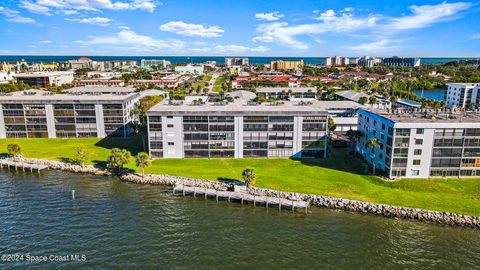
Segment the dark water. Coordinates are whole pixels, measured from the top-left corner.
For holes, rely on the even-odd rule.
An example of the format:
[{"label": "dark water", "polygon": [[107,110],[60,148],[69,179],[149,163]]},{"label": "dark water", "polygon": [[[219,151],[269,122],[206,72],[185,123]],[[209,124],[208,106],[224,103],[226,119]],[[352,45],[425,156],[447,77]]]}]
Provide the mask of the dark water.
[{"label": "dark water", "polygon": [[429,99],[433,99],[439,101],[444,101],[445,99],[445,95],[446,89],[432,89],[430,90],[415,90],[415,94],[417,97]]},{"label": "dark water", "polygon": [[[108,269],[141,269],[145,268],[170,269],[388,269],[478,269],[480,262],[480,232],[472,229],[454,228],[435,225],[320,209],[312,209],[308,215],[248,206],[189,197],[174,196],[165,188],[154,186],[142,186],[122,183],[116,179],[77,175],[58,172],[45,172],[42,177],[4,172],[0,172],[0,250],[2,254],[60,255],[79,254],[87,256],[85,262],[0,262],[0,268],[71,269],[97,268]],[[70,190],[76,189],[76,199],[72,201]]]},{"label": "dark water", "polygon": [[[0,55],[0,62],[6,61],[7,62],[14,62],[22,60],[22,59],[30,63],[33,62],[61,62],[82,57],[87,57],[95,61],[118,60],[136,60],[139,65],[141,59],[165,59],[171,61],[173,64],[178,63],[203,63],[207,61],[215,61],[219,64],[224,64],[225,57],[203,56],[124,56],[47,56],[9,55]],[[252,64],[268,64],[273,60],[303,60],[307,64],[315,64],[324,65],[324,57],[249,57],[249,62]],[[471,59],[475,60],[476,58],[421,58],[421,64],[443,64],[451,61]]]}]

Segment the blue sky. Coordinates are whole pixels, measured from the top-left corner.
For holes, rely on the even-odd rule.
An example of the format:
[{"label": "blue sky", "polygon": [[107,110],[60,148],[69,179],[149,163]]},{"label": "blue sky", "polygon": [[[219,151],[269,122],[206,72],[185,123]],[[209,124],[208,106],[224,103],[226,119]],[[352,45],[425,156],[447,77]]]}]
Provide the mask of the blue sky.
[{"label": "blue sky", "polygon": [[280,0],[273,1],[249,0],[234,1],[212,0],[193,1],[153,0],[5,0],[0,2],[0,54],[71,55],[209,55],[268,56],[329,56],[334,55],[357,56],[365,55],[378,56],[399,55],[403,56],[460,57],[480,57],[480,1],[386,1]]}]

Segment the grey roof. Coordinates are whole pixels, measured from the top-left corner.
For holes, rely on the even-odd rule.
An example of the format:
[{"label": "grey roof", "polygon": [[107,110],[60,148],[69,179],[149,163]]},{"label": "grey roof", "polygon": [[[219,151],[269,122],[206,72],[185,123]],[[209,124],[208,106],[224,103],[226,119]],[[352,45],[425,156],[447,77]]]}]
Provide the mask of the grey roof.
[{"label": "grey roof", "polygon": [[175,105],[169,103],[168,99],[152,107],[148,112],[149,115],[263,115],[267,114],[288,115],[326,115],[328,111],[340,108],[358,108],[358,104],[350,101],[314,101],[307,103],[309,104],[298,102],[288,101],[273,103],[264,103],[256,105],[250,104],[244,104],[236,102],[226,104],[214,103],[207,103],[200,105],[191,105],[190,103],[177,101],[173,102]]},{"label": "grey roof", "polygon": [[52,92],[37,90],[32,89],[32,90],[12,92],[10,93],[5,93],[0,95],[0,104],[4,103],[50,103],[73,102],[107,103],[124,102],[132,100],[141,96],[137,93],[117,94],[56,94]]},{"label": "grey roof", "polygon": [[346,90],[344,91],[340,91],[335,93],[335,95],[342,97],[345,99],[351,100],[357,102],[359,102],[360,98],[365,97],[370,97],[366,94],[362,93],[351,90]]},{"label": "grey roof", "polygon": [[72,75],[75,73],[72,71],[49,71],[45,72],[41,72],[23,73],[18,73],[13,75],[18,78],[19,77],[23,78],[30,77],[42,77],[57,76],[68,75]]},{"label": "grey roof", "polygon": [[239,91],[235,91],[227,93],[226,95],[231,97],[235,99],[237,98],[241,100],[250,100],[256,98],[256,94],[252,92],[243,90],[237,90]]},{"label": "grey roof", "polygon": [[135,92],[136,89],[132,87],[118,87],[98,86],[85,86],[83,87],[74,87],[66,90],[63,92],[70,93],[131,93]]},{"label": "grey roof", "polygon": [[256,90],[256,92],[261,93],[279,93],[283,91],[288,92],[290,91],[294,93],[306,93],[310,91],[311,92],[316,93],[316,88],[314,87],[258,87]]}]

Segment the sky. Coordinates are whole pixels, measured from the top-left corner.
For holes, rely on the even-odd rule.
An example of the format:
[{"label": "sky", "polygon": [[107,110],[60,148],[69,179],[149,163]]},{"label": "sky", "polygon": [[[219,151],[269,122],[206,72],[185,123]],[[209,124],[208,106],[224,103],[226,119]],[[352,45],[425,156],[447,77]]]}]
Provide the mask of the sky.
[{"label": "sky", "polygon": [[365,0],[348,1],[328,0],[242,0],[238,1],[226,0],[83,0],[1,0],[0,5],[0,55],[110,55],[177,56],[272,56],[317,57],[338,55],[345,56],[394,56],[451,57],[480,57],[480,0],[456,1]]}]

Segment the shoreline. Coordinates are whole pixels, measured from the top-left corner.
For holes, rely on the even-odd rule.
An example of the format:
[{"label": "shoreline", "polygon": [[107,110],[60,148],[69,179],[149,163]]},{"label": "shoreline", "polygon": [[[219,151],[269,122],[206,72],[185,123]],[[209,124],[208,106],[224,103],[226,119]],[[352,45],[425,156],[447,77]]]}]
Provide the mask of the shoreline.
[{"label": "shoreline", "polygon": [[[247,192],[253,195],[269,196],[269,197],[308,201],[313,206],[330,209],[372,214],[389,218],[397,218],[415,220],[423,222],[480,229],[480,217],[415,208],[405,207],[347,199],[319,195],[290,192],[285,192],[277,190],[254,187],[250,187]],[[146,185],[156,185],[173,186],[178,183],[193,187],[215,189],[221,191],[227,191],[231,186],[230,184],[208,180],[169,175],[151,174],[147,174],[142,178],[141,174],[125,170],[118,176],[121,181],[130,183]],[[51,169],[69,172],[105,176],[114,176],[107,169],[90,165],[83,166],[57,161],[29,158],[16,158],[4,157],[1,159],[33,164],[44,165]]]}]

